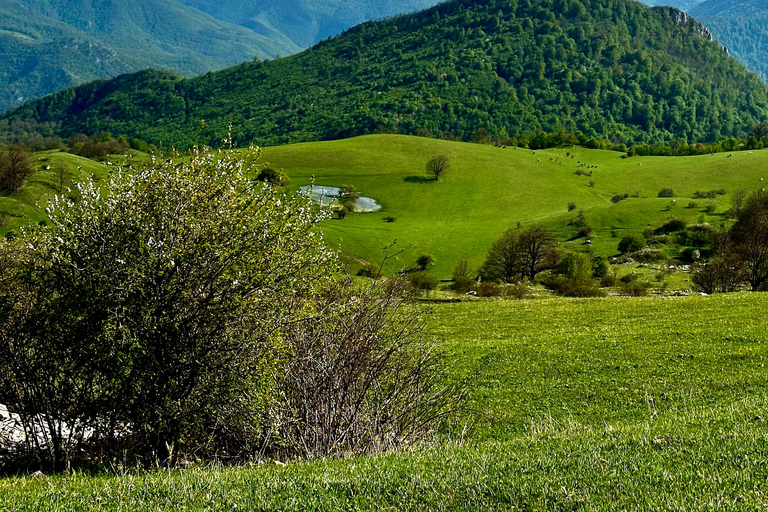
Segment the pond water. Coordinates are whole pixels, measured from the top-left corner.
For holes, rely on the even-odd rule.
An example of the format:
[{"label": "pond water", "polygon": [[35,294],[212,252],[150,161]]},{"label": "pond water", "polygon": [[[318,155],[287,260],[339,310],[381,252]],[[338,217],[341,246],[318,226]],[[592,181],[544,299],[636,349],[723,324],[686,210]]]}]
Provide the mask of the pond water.
[{"label": "pond water", "polygon": [[[324,205],[330,205],[336,203],[340,191],[339,187],[326,186],[318,185],[314,185],[314,187],[304,186],[300,188],[301,193],[309,196],[314,201]],[[362,213],[375,212],[380,210],[381,206],[374,199],[367,197],[359,197],[355,204],[355,212]]]}]

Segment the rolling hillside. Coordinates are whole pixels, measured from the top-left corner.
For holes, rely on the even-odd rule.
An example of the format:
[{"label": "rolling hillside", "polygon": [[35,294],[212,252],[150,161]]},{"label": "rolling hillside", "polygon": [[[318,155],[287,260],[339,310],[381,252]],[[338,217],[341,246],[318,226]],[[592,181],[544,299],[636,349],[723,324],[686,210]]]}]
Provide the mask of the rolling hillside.
[{"label": "rolling hillside", "polygon": [[723,51],[702,26],[678,10],[663,7],[649,8],[631,0],[577,0],[510,2],[456,0],[416,14],[364,24],[298,55],[269,62],[252,62],[186,81],[164,73],[138,73],[107,82],[95,82],[33,102],[2,117],[7,123],[24,122],[24,133],[37,130],[44,136],[107,131],[182,149],[199,142],[218,144],[233,123],[236,144],[255,142],[262,145],[339,138],[381,131],[414,134],[424,130],[446,137],[470,140],[480,128],[497,138],[512,137],[538,130],[576,132],[630,142],[658,142],[676,138],[691,142],[745,135],[751,126],[768,117],[768,88]]},{"label": "rolling hillside", "polygon": [[[322,228],[331,247],[340,249],[354,260],[381,262],[384,247],[396,241],[395,250],[404,252],[386,264],[388,272],[413,264],[419,255],[426,253],[436,257],[435,275],[448,279],[458,260],[465,258],[477,269],[491,244],[508,228],[539,222],[554,230],[561,241],[602,256],[616,255],[620,237],[663,225],[671,216],[693,223],[707,222],[717,227],[725,221],[723,213],[730,205],[730,193],[737,188],[753,190],[765,185],[759,179],[768,179],[768,150],[695,157],[641,157],[622,159],[620,153],[569,147],[534,151],[393,135],[374,135],[345,140],[264,148],[261,164],[286,170],[293,192],[315,180],[316,186],[354,185],[364,196],[374,198],[382,207],[381,211],[325,221]],[[76,180],[82,171],[102,176],[109,167],[63,153],[37,153],[38,168],[52,167],[35,175],[17,196],[0,198],[0,234],[30,221],[41,221],[46,199],[55,193],[56,169],[63,162]],[[435,154],[448,154],[453,166],[440,183],[426,179],[425,164]],[[687,207],[695,191],[726,188],[728,195],[718,197],[716,212],[705,212],[706,202],[699,201],[698,208]],[[573,240],[578,228],[567,223],[583,209],[586,222],[595,230],[588,246],[583,239]],[[679,196],[674,203],[656,195],[665,187],[675,187]],[[615,194],[635,195],[615,204],[610,201]],[[578,208],[568,213],[568,202],[575,202]],[[591,171],[593,175],[576,175],[581,169]],[[386,222],[384,217],[395,217],[395,222]]]},{"label": "rolling hillside", "polygon": [[[314,175],[316,185],[333,186],[352,184],[365,196],[371,197],[384,207],[379,212],[351,215],[342,220],[329,220],[322,226],[329,245],[367,261],[381,262],[383,248],[395,240],[402,253],[397,261],[388,261],[387,270],[413,265],[419,254],[428,253],[436,257],[435,274],[441,278],[449,278],[458,260],[465,257],[477,269],[491,244],[507,229],[540,221],[555,231],[562,242],[573,238],[579,229],[567,224],[578,211],[567,212],[567,203],[574,201],[594,230],[590,247],[582,239],[570,242],[585,250],[589,248],[597,255],[615,255],[621,237],[661,225],[672,216],[694,223],[704,221],[717,226],[724,222],[723,213],[730,205],[730,195],[720,196],[717,212],[707,213],[701,200],[699,208],[687,208],[695,191],[725,188],[729,192],[741,187],[753,191],[764,185],[759,179],[768,179],[768,150],[696,157],[650,157],[622,159],[620,153],[580,148],[557,148],[536,151],[387,135],[337,141],[264,148],[263,161],[287,171],[293,189],[310,183]],[[434,153],[450,155],[452,168],[441,183],[425,179],[425,164]],[[656,197],[663,187],[675,187],[679,196],[673,205],[669,199]],[[592,176],[578,176],[579,162],[592,167]],[[615,204],[610,201],[615,194],[640,195]],[[384,222],[386,216],[395,217],[395,222]]]},{"label": "rolling hillside", "polygon": [[190,76],[250,60],[257,56],[264,58],[293,53],[299,49],[286,38],[278,35],[268,38],[236,25],[221,21],[172,0],[89,2],[72,3],[59,0],[7,0],[0,5],[0,112],[28,100],[97,78],[106,78],[148,67],[165,69]]}]

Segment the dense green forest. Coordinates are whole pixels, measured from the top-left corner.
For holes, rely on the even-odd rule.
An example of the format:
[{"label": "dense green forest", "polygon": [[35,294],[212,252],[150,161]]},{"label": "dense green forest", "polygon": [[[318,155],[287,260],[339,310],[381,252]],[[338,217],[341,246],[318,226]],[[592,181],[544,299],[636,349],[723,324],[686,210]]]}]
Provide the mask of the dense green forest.
[{"label": "dense green forest", "polygon": [[25,101],[94,79],[111,77],[149,67],[168,69],[184,75],[191,76],[250,60],[256,55],[263,58],[292,53],[300,48],[284,37],[274,36],[269,38],[242,27],[221,21],[172,0],[150,0],[139,2],[116,0],[109,2],[71,2],[59,0],[7,0],[0,4],[0,111],[19,105]]},{"label": "dense green forest", "polygon": [[757,73],[764,81],[768,81],[768,63],[764,57],[768,52],[768,4],[761,0],[708,0],[691,9],[692,14],[709,28],[715,38],[728,49],[730,53],[747,67]]},{"label": "dense green forest", "polygon": [[13,138],[107,132],[183,149],[197,143],[218,143],[233,123],[235,143],[278,144],[299,141],[339,138],[374,132],[419,133],[468,140],[481,133],[500,140],[541,129],[601,136],[621,142],[708,141],[733,136],[742,137],[768,114],[768,88],[709,38],[706,29],[679,10],[666,7],[651,8],[630,0],[456,0],[413,15],[363,24],[295,56],[264,62],[252,62],[186,81],[168,73],[146,71],[112,80],[95,82],[32,102],[0,118],[2,132]]}]

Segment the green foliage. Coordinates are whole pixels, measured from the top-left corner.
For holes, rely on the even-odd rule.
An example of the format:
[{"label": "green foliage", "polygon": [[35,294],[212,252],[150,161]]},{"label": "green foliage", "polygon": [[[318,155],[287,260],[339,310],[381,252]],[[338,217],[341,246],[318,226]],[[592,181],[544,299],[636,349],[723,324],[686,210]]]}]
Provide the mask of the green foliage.
[{"label": "green foliage", "polygon": [[657,195],[657,197],[662,198],[672,198],[677,197],[677,194],[674,188],[666,187],[661,189]]},{"label": "green foliage", "polygon": [[263,182],[279,187],[287,186],[290,182],[289,177],[284,173],[282,169],[275,169],[268,167],[261,170],[257,176],[256,180]]},{"label": "green foliage", "polygon": [[639,251],[645,247],[647,243],[645,239],[642,235],[632,235],[625,237],[619,242],[618,249],[621,254],[627,254]]},{"label": "green foliage", "polygon": [[[701,25],[689,19],[679,20],[679,12],[666,8],[649,8],[635,2],[604,0],[583,1],[584,11],[577,4],[536,0],[532,2],[483,3],[448,2],[423,12],[357,26],[298,55],[267,62],[253,62],[189,80],[146,72],[68,90],[6,114],[4,132],[68,135],[106,131],[182,149],[193,146],[201,136],[215,144],[226,137],[229,124],[234,122],[236,143],[243,145],[251,141],[272,145],[298,141],[339,138],[374,132],[415,134],[425,129],[440,137],[467,140],[483,128],[494,141],[521,137],[536,130],[581,134],[587,147],[600,147],[600,139],[634,143],[655,143],[675,139],[691,143],[747,136],[751,128],[768,116],[768,88],[701,33]],[[207,120],[203,131],[199,130],[200,119]]]},{"label": "green foliage", "polygon": [[415,289],[423,291],[430,291],[435,289],[438,284],[437,278],[425,271],[420,270],[418,271],[409,273],[405,276],[405,280],[412,285]]},{"label": "green foliage", "polygon": [[434,265],[435,260],[432,255],[428,254],[422,254],[417,258],[416,263],[416,267],[419,271],[423,271],[429,268]]},{"label": "green foliage", "polygon": [[[334,258],[313,228],[326,212],[307,207],[304,196],[284,197],[270,187],[251,183],[239,155],[202,152],[183,163],[161,160],[144,169],[114,172],[106,185],[107,197],[93,179],[83,182],[77,202],[59,196],[48,209],[52,225],[27,231],[13,241],[0,243],[0,266],[4,266],[0,291],[0,401],[24,416],[28,428],[41,434],[27,447],[57,471],[73,454],[66,447],[83,443],[86,435],[113,455],[125,450],[151,464],[157,456],[172,465],[178,453],[231,455],[256,449],[269,422],[265,415],[275,397],[276,362],[281,358],[279,327],[300,313],[316,288],[335,267]],[[38,418],[38,413],[79,427],[69,434]],[[39,439],[52,439],[51,452],[43,451]],[[129,426],[130,434],[121,433],[121,426]]]},{"label": "green foliage", "polygon": [[453,272],[451,289],[459,293],[466,293],[471,290],[471,289],[474,284],[473,273],[471,267],[466,259],[460,259]]}]

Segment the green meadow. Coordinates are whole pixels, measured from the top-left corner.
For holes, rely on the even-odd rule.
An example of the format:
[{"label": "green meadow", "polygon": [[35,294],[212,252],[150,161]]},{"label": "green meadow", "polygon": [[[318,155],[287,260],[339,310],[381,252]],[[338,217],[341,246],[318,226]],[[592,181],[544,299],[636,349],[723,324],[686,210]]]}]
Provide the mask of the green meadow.
[{"label": "green meadow", "polygon": [[[621,153],[569,147],[535,151],[394,135],[374,135],[344,140],[264,148],[261,162],[285,170],[290,177],[292,190],[311,183],[329,186],[352,184],[365,196],[374,198],[383,207],[380,212],[351,215],[342,220],[328,220],[322,227],[329,244],[350,255],[370,262],[381,262],[384,248],[396,240],[400,254],[386,263],[389,271],[412,264],[421,253],[431,254],[437,260],[433,271],[439,278],[449,278],[458,260],[465,257],[475,269],[480,266],[489,247],[506,229],[539,221],[554,230],[563,242],[574,237],[578,229],[567,224],[581,208],[594,232],[591,246],[580,240],[571,243],[602,256],[615,255],[620,237],[659,226],[672,216],[692,222],[708,222],[718,226],[725,221],[723,213],[730,205],[730,195],[718,196],[716,212],[704,211],[709,200],[697,200],[698,208],[687,208],[694,192],[725,188],[729,193],[738,188],[753,190],[763,186],[759,178],[768,178],[768,151],[740,152],[691,157],[638,157],[623,159]],[[453,168],[438,182],[426,179],[425,164],[436,153],[450,156]],[[679,196],[674,201],[657,197],[660,189],[673,187]],[[638,195],[615,204],[610,201],[615,194]],[[567,212],[568,202],[576,202],[577,210]],[[591,176],[576,175],[577,170],[592,172]],[[395,217],[395,222],[384,222],[385,215]]]},{"label": "green meadow", "polygon": [[51,476],[26,475],[0,479],[0,510],[224,510],[764,510],[768,505],[768,335],[768,296],[758,293],[679,298],[538,299],[525,301],[485,301],[435,305],[427,319],[426,335],[451,356],[446,379],[470,384],[464,408],[442,427],[432,442],[402,453],[350,459],[279,463],[272,461],[245,467],[196,467],[175,471],[140,472],[114,465],[113,470],[95,474],[77,472]]},{"label": "green meadow", "polygon": [[[385,247],[395,244],[384,270],[390,272],[413,265],[419,254],[430,254],[437,260],[432,272],[441,279],[449,278],[459,259],[466,258],[474,269],[480,266],[490,245],[507,229],[542,222],[564,243],[599,256],[615,256],[621,237],[659,226],[673,216],[691,223],[707,222],[718,227],[727,222],[723,212],[730,207],[732,191],[740,187],[751,191],[765,186],[761,178],[768,180],[768,150],[739,152],[690,157],[642,157],[624,158],[617,152],[567,147],[536,151],[395,135],[372,135],[351,139],[263,148],[260,164],[284,169],[291,179],[290,191],[312,183],[328,186],[350,184],[382,206],[379,212],[350,214],[346,218],[328,220],[321,226],[329,246],[340,249],[354,272],[363,261],[381,263]],[[44,210],[48,199],[58,191],[56,168],[66,165],[68,186],[88,173],[100,179],[110,172],[109,166],[59,151],[35,153],[37,172],[15,196],[0,197],[0,235],[27,223],[45,220]],[[451,168],[439,182],[426,178],[425,165],[435,154],[447,154],[451,160]],[[705,211],[709,200],[696,200],[697,208],[688,208],[693,192],[724,189],[729,193],[716,197],[716,211]],[[578,229],[568,222],[583,210],[586,222],[594,229],[589,245],[585,239],[574,239]],[[664,187],[674,188],[679,196],[673,200],[656,196]],[[635,195],[615,204],[610,201],[615,194]],[[140,154],[128,163],[146,161],[146,155]],[[570,202],[576,203],[577,209],[568,212]],[[111,161],[120,163],[126,159],[116,156]],[[393,217],[395,222],[386,222],[384,217]],[[577,175],[580,170],[593,175]]]},{"label": "green meadow", "polygon": [[[31,222],[36,223],[48,219],[45,210],[49,200],[57,194],[67,195],[66,188],[74,188],[74,183],[91,174],[97,180],[106,176],[111,171],[109,166],[71,154],[56,151],[35,152],[33,161],[36,171],[33,175],[28,178],[23,186],[16,194],[9,196],[0,196],[0,234],[4,234],[11,230],[15,230]],[[63,176],[59,172],[60,168],[64,169]]]}]

